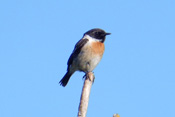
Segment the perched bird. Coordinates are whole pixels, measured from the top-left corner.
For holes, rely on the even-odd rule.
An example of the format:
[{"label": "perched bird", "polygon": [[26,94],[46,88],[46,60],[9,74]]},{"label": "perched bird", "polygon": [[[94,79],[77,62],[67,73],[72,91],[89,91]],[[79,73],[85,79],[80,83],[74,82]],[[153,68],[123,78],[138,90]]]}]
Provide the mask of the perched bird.
[{"label": "perched bird", "polygon": [[82,71],[86,73],[93,71],[94,69],[100,61],[103,55],[104,51],[104,43],[106,36],[106,35],[110,35],[110,33],[106,33],[104,30],[97,28],[89,30],[85,33],[84,34],[82,38],[77,42],[73,51],[67,63],[68,67],[67,69],[67,73],[64,76],[60,81],[59,84],[65,87],[67,84],[72,74],[76,71]]}]

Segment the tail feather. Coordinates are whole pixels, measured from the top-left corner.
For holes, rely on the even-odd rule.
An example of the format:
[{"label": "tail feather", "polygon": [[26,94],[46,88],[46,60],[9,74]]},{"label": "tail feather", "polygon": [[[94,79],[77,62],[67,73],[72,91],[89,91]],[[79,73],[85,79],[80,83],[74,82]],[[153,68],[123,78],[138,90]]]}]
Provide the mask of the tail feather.
[{"label": "tail feather", "polygon": [[66,86],[72,74],[71,75],[68,71],[60,81],[60,83],[59,81],[60,85],[62,85],[64,88]]}]

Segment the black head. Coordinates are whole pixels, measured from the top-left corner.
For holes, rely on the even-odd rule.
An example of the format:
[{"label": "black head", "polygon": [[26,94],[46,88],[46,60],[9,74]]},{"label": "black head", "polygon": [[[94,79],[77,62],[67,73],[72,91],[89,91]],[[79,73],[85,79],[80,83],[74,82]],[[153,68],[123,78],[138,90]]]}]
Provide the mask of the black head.
[{"label": "black head", "polygon": [[107,33],[103,30],[98,28],[94,28],[96,29],[92,29],[86,32],[84,35],[86,35],[86,34],[93,38],[94,38],[102,42],[106,41],[105,40],[106,35],[110,35],[112,33]]}]

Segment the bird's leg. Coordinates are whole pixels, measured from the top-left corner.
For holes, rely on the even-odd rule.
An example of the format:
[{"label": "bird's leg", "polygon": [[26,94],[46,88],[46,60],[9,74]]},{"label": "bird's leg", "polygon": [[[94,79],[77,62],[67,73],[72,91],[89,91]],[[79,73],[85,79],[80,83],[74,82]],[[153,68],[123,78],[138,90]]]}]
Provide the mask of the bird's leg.
[{"label": "bird's leg", "polygon": [[[94,73],[92,72],[88,72],[82,77],[88,79],[93,82],[94,82],[95,78]],[[90,76],[93,75],[92,77]]]},{"label": "bird's leg", "polygon": [[85,79],[86,77],[86,72],[85,74],[82,79]]}]

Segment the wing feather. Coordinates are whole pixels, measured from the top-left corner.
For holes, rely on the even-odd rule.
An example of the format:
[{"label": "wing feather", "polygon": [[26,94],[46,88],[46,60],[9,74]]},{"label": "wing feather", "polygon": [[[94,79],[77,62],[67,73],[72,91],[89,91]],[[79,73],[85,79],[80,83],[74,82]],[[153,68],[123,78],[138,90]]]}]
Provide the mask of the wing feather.
[{"label": "wing feather", "polygon": [[80,52],[82,47],[90,40],[86,39],[82,39],[80,40],[76,43],[76,44],[74,49],[70,57],[69,58],[68,63],[67,61],[68,69],[69,71],[69,67],[72,63],[74,58],[76,58]]}]

